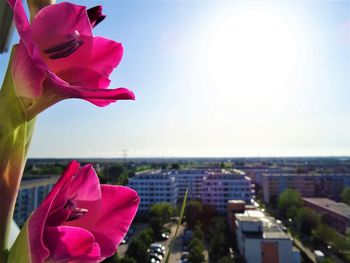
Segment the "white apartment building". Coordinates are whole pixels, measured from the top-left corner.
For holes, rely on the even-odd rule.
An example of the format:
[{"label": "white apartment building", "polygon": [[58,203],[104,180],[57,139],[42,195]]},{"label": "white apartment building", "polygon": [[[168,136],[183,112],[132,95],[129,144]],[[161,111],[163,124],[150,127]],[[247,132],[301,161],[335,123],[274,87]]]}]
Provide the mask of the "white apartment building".
[{"label": "white apartment building", "polygon": [[205,204],[213,205],[219,213],[226,213],[227,204],[228,200],[242,200],[249,204],[254,197],[254,189],[250,179],[242,172],[237,170],[229,171],[218,169],[191,169],[187,170],[156,171],[140,173],[134,177],[129,179],[128,186],[137,191],[141,200],[139,208],[139,212],[147,212],[151,205],[162,202],[168,202],[175,205],[178,202],[182,202],[186,189],[188,189],[188,200],[198,200]]},{"label": "white apartment building", "polygon": [[251,182],[251,179],[242,172],[238,170],[229,171],[223,170],[218,171],[216,170],[212,171],[208,170],[208,176],[204,178],[202,183],[201,196],[201,200],[203,204],[208,204],[212,205],[216,208],[219,213],[226,213],[227,206],[228,200],[243,200],[249,205],[254,197],[254,186]]},{"label": "white apartment building", "polygon": [[148,212],[150,208],[153,204],[164,202],[170,203],[176,205],[178,195],[177,191],[177,184],[175,180],[175,176],[170,172],[153,171],[151,172],[139,173],[134,177],[129,179],[128,186],[133,189],[137,192],[140,198],[140,202],[139,209],[140,212]]},{"label": "white apartment building", "polygon": [[14,219],[18,226],[22,226],[25,222],[31,213],[37,208],[38,208],[41,203],[50,191],[55,183],[56,183],[59,177],[47,176],[49,177],[38,178],[28,177],[24,177],[21,182],[19,191],[16,202],[14,214]]},{"label": "white apartment building", "polygon": [[185,194],[187,188],[188,190],[188,200],[200,200],[201,198],[202,186],[203,181],[208,177],[207,169],[187,169],[185,170],[176,170],[172,171],[175,177],[177,183],[178,193],[178,200],[182,200]]},{"label": "white apartment building", "polygon": [[242,214],[236,214],[236,231],[237,243],[240,253],[244,256],[247,263],[300,263],[301,261],[300,251],[294,247],[291,238],[284,232],[281,229],[273,217],[268,217],[262,212],[258,210],[247,210]]}]

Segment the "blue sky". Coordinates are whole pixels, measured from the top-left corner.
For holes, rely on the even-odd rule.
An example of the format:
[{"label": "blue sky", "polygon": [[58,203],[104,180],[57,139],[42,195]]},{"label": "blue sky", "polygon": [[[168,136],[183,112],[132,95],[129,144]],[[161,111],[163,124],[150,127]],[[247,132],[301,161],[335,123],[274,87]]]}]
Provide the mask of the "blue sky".
[{"label": "blue sky", "polygon": [[[128,87],[134,91],[137,98],[136,102],[122,101],[103,108],[96,107],[84,101],[75,100],[63,101],[42,113],[39,117],[29,157],[122,157],[122,149],[128,149],[128,156],[141,157],[206,156],[257,156],[350,155],[350,2],[346,1],[268,1],[109,1],[73,1],[89,7],[101,4],[107,17],[94,31],[94,35],[101,35],[123,43],[125,52],[122,62],[112,75],[112,87]],[[8,54],[0,55],[1,70],[0,75],[4,74]],[[19,40],[15,33],[12,38],[13,44]]]}]

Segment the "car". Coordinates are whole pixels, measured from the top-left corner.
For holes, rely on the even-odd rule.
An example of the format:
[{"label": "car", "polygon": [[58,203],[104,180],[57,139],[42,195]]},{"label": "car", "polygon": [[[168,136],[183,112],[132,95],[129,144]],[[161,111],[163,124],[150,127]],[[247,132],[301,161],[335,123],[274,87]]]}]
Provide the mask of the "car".
[{"label": "car", "polygon": [[154,258],[155,260],[159,260],[161,262],[163,258],[164,257],[160,255],[155,253],[149,253],[149,255],[150,259]]},{"label": "car", "polygon": [[190,254],[188,253],[190,252],[182,252],[181,256],[181,260],[185,260],[185,262],[187,262]]},{"label": "car", "polygon": [[146,251],[149,253],[155,253],[160,255],[164,257],[165,255],[165,251],[160,248],[151,248]]},{"label": "car", "polygon": [[128,240],[128,235],[126,235],[122,241],[121,244],[126,244]]},{"label": "car", "polygon": [[163,250],[164,251],[165,251],[165,247],[162,245],[158,243],[153,243],[150,245],[150,249],[157,248],[159,248]]},{"label": "car", "polygon": [[154,258],[152,258],[148,261],[151,263],[161,263],[161,261]]},{"label": "car", "polygon": [[170,238],[170,237],[169,233],[162,233],[160,237],[161,240],[166,240]]}]

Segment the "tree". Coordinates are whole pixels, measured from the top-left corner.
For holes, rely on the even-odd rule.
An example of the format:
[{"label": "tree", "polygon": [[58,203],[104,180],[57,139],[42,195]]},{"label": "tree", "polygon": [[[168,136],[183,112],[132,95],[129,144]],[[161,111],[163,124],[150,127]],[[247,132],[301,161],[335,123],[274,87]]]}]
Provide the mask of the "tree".
[{"label": "tree", "polygon": [[310,209],[306,208],[300,208],[297,213],[296,219],[298,228],[300,232],[306,235],[310,235],[313,229],[317,227],[320,223],[320,216]]},{"label": "tree", "polygon": [[350,187],[347,187],[343,189],[341,197],[342,197],[342,201],[347,204],[350,205]]},{"label": "tree", "polygon": [[287,189],[282,193],[281,193],[278,199],[278,203],[277,205],[279,214],[283,217],[287,219],[288,218],[292,218],[294,219],[297,213],[297,210],[302,206],[303,202],[300,194],[298,191],[291,189]]},{"label": "tree", "polygon": [[137,263],[137,262],[134,258],[126,256],[124,256],[124,257],[120,259],[120,263]]},{"label": "tree", "polygon": [[220,217],[216,217],[211,221],[210,225],[209,234],[209,241],[210,241],[208,250],[210,262],[216,262],[221,258],[227,255],[228,253],[228,242],[226,239],[225,223],[225,219]]},{"label": "tree", "polygon": [[198,216],[200,216],[199,220],[200,220],[203,226],[208,226],[215,216],[217,216],[217,212],[215,206],[209,204],[206,204],[202,205],[202,213]]},{"label": "tree", "polygon": [[150,220],[150,224],[154,233],[154,236],[158,237],[162,233],[164,224],[170,221],[170,218],[173,214],[173,206],[169,203],[160,203],[152,205],[149,215]]},{"label": "tree", "polygon": [[202,240],[199,239],[195,237],[196,238],[193,238],[189,244],[189,261],[193,263],[202,263],[204,260],[205,259],[203,253],[204,249],[203,245]]},{"label": "tree", "polygon": [[217,262],[219,259],[227,254],[227,250],[225,249],[226,245],[225,239],[223,235],[220,233],[218,233],[210,239],[209,248],[208,247],[209,257],[211,262]]},{"label": "tree", "polygon": [[144,242],[141,239],[137,238],[136,238],[131,241],[131,242],[126,253],[127,256],[130,257],[134,258],[136,261],[137,262],[148,262],[149,258],[148,256],[147,249],[148,248]]},{"label": "tree", "polygon": [[149,247],[152,242],[153,242],[154,237],[153,233],[154,234],[153,230],[151,228],[147,228],[141,232],[138,237],[139,239],[143,241],[143,243],[147,246],[145,247]]},{"label": "tree", "polygon": [[203,240],[204,237],[203,232],[200,225],[196,225],[195,227],[193,236],[196,238],[200,239],[198,240]]},{"label": "tree", "polygon": [[186,206],[185,211],[185,215],[188,227],[191,229],[195,229],[194,228],[197,224],[199,220],[199,219],[203,212],[203,208],[201,203],[198,201],[189,201]]},{"label": "tree", "polygon": [[221,257],[217,262],[218,263],[233,263],[235,262],[234,259],[233,259],[229,256],[223,256],[225,257]]}]

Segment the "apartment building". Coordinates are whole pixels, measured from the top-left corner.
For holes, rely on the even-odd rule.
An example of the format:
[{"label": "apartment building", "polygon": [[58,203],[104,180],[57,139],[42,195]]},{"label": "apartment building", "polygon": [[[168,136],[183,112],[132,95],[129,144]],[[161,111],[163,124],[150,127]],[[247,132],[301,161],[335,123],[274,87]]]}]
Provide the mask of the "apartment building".
[{"label": "apartment building", "polygon": [[182,200],[185,194],[187,188],[188,190],[188,200],[200,200],[201,198],[202,185],[203,181],[208,177],[207,169],[185,169],[183,170],[173,170],[172,173],[175,177],[177,183],[178,193],[178,200]]},{"label": "apartment building", "polygon": [[327,198],[303,198],[304,204],[308,207],[324,217],[329,225],[335,228],[339,232],[343,234],[347,234],[350,229],[350,206],[344,203],[336,202]]},{"label": "apartment building", "polygon": [[174,174],[169,171],[161,172],[163,171],[150,171],[152,172],[139,173],[135,175],[135,177],[129,179],[128,186],[138,192],[140,199],[139,212],[143,213],[148,212],[151,206],[156,203],[166,202],[171,204],[176,205],[178,194],[177,182],[176,182]]},{"label": "apartment building", "polygon": [[350,186],[350,174],[314,174],[310,173],[306,174],[285,174],[273,174],[269,173],[267,174],[263,174],[262,180],[264,201],[268,203],[277,199],[279,194],[288,188],[297,190],[303,197],[325,197],[330,198],[336,200],[340,200],[340,196],[342,191],[345,187]]},{"label": "apartment building", "polygon": [[30,215],[41,203],[50,191],[55,183],[58,181],[58,177],[47,176],[49,177],[42,177],[38,178],[30,177],[24,177],[21,182],[19,191],[16,202],[14,214],[14,219],[18,226],[22,226]]},{"label": "apartment building", "polygon": [[251,179],[246,176],[242,171],[237,170],[229,171],[223,170],[219,172],[217,171],[208,171],[208,176],[204,179],[202,183],[201,198],[202,203],[205,204],[213,205],[219,213],[226,213],[227,208],[227,204],[229,200],[242,200],[247,203],[250,204],[254,196],[254,186],[251,182]]},{"label": "apartment building", "polygon": [[218,169],[191,169],[187,170],[180,170],[158,171],[147,172],[138,174],[129,180],[128,186],[137,191],[141,200],[139,208],[139,212],[147,212],[151,205],[155,203],[166,202],[174,204],[181,202],[185,194],[186,189],[188,189],[188,200],[198,200],[205,204],[213,205],[219,213],[226,213],[226,209],[228,200],[243,200],[249,204],[254,197],[254,190],[250,178],[246,177],[243,172],[235,170],[229,171]]},{"label": "apartment building", "polygon": [[277,223],[274,218],[266,216],[264,213],[258,210],[246,210],[244,213],[236,214],[236,232],[237,244],[240,254],[243,255],[247,263],[300,263],[301,259],[300,252],[297,248],[293,247],[292,239],[283,231]]}]

